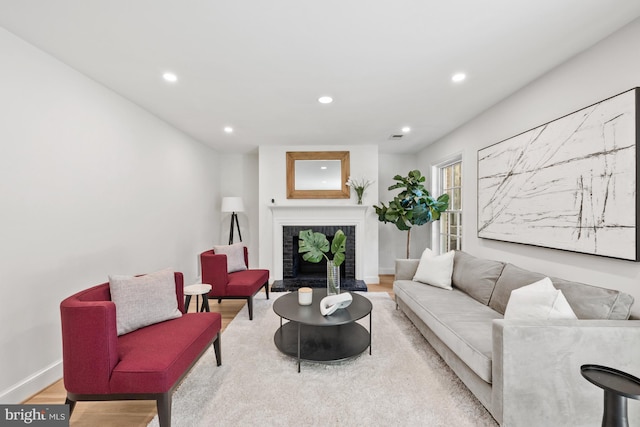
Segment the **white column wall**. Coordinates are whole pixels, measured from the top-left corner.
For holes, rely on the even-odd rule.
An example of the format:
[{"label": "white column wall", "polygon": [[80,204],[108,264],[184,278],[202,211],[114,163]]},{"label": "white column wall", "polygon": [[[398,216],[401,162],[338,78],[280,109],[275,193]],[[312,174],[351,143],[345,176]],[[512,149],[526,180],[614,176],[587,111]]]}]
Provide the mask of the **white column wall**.
[{"label": "white column wall", "polygon": [[[367,179],[374,182],[365,192],[363,198],[363,206],[371,206],[377,203],[378,187],[378,147],[374,145],[362,145],[354,146],[329,146],[261,146],[259,152],[259,195],[260,267],[271,270],[271,279],[278,279],[274,275],[273,254],[273,216],[270,207],[274,205],[311,207],[315,206],[327,208],[356,204],[356,196],[352,190],[350,199],[286,199],[286,151],[350,151],[350,168],[351,176],[355,179]],[[368,283],[378,283],[378,229],[377,220],[373,208],[369,207],[365,212],[365,243],[364,265],[361,270],[363,275],[360,279]],[[304,218],[302,210],[300,214]]]},{"label": "white column wall", "polygon": [[[220,212],[222,198],[228,196],[237,196],[242,197],[245,211],[237,214],[243,243],[247,246],[249,253],[249,266],[258,268],[259,248],[259,224],[258,193],[259,189],[258,176],[258,152],[244,154],[220,154],[219,159],[218,183],[220,196],[215,202],[216,208]],[[221,217],[220,222],[216,227],[218,239],[211,244],[219,245],[228,243],[231,213],[220,213]],[[234,242],[239,243],[237,232],[234,228]]]},{"label": "white column wall", "polygon": [[[428,165],[419,164],[417,156],[406,154],[379,154],[379,173],[378,200],[375,204],[385,203],[385,205],[398,194],[399,190],[388,191],[389,186],[398,183],[392,179],[396,175],[406,176],[412,170],[419,169],[424,176],[430,173]],[[406,258],[407,232],[398,230],[395,224],[378,222],[380,248],[379,253],[379,268],[380,274],[394,274],[395,260]],[[410,257],[419,258],[425,247],[429,246],[429,225],[412,227]]]}]

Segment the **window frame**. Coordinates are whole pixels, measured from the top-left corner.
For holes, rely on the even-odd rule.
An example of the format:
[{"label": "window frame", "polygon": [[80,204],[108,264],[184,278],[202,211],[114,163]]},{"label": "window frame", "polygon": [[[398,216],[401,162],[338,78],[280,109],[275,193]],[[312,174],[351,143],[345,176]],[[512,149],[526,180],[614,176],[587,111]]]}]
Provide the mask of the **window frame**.
[{"label": "window frame", "polygon": [[[461,250],[463,245],[462,233],[463,223],[462,223],[464,207],[462,197],[462,191],[464,179],[464,170],[462,153],[458,153],[432,166],[432,195],[437,197],[444,193],[444,174],[446,169],[456,164],[460,164],[460,187],[452,186],[448,188],[453,191],[459,187],[460,201],[460,209],[457,210],[449,209],[442,213],[441,219],[432,223],[431,236],[432,234],[432,247],[435,253],[439,254],[443,253],[443,237],[455,236],[457,239],[456,248],[453,249]],[[442,229],[444,217],[453,214],[457,216],[457,228],[456,233],[444,233]]]}]

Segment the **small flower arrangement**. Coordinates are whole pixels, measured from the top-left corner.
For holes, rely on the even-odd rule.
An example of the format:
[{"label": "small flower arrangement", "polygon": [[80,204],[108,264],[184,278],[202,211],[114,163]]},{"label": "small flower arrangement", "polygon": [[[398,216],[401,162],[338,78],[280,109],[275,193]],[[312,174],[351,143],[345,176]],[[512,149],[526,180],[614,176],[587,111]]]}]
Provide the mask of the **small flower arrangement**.
[{"label": "small flower arrangement", "polygon": [[356,191],[357,197],[357,203],[362,205],[362,199],[364,191],[371,185],[373,184],[373,181],[365,180],[366,179],[355,180],[350,177],[345,184]]}]

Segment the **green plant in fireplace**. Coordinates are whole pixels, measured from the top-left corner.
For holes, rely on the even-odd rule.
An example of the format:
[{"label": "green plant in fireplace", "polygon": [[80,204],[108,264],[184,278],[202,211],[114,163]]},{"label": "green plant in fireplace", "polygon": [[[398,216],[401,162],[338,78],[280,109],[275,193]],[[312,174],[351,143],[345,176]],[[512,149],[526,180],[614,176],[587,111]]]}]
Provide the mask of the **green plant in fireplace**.
[{"label": "green plant in fireplace", "polygon": [[[332,262],[335,266],[339,266],[345,261],[346,245],[346,236],[341,229],[337,230],[331,243],[323,233],[318,232],[314,232],[310,229],[308,230],[303,230],[299,232],[299,253],[303,253],[303,259],[308,262],[319,263],[324,258],[328,262]],[[327,255],[330,253],[332,254],[332,259]]]},{"label": "green plant in fireplace", "polygon": [[[327,263],[327,294],[332,295],[340,292],[340,271],[339,266],[345,261],[346,253],[346,236],[341,229],[337,230],[331,242],[327,238],[323,233],[318,232],[308,229],[299,232],[299,247],[298,252],[302,254],[305,261],[314,263],[318,263],[324,259]],[[328,254],[331,254],[331,259]]]}]

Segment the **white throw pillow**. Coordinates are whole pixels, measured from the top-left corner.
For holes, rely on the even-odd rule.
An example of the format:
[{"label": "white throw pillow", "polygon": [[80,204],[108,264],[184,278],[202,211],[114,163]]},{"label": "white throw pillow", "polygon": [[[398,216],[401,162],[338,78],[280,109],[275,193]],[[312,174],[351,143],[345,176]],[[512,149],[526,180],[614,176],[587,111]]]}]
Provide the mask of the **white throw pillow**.
[{"label": "white throw pillow", "polygon": [[519,288],[512,291],[504,315],[504,320],[547,319],[578,319],[561,291],[556,289],[553,285],[550,279],[547,277],[530,285]]},{"label": "white throw pillow", "polygon": [[109,276],[111,298],[116,307],[117,334],[122,335],[143,327],[182,316],[177,304],[176,289],[174,273],[171,269],[167,269],[137,277],[117,275]]},{"label": "white throw pillow", "polygon": [[227,255],[227,269],[228,273],[230,273],[238,271],[242,271],[247,269],[245,262],[244,255],[244,245],[241,243],[235,243],[237,244],[218,246],[214,246],[213,249],[216,254],[223,254]]},{"label": "white throw pillow", "polygon": [[428,248],[422,254],[418,267],[414,276],[413,280],[433,286],[445,289],[452,290],[451,281],[453,269],[453,264],[455,252],[451,251],[441,255],[437,256]]}]

